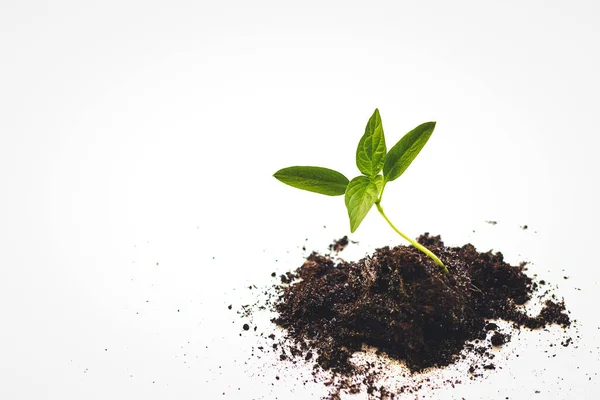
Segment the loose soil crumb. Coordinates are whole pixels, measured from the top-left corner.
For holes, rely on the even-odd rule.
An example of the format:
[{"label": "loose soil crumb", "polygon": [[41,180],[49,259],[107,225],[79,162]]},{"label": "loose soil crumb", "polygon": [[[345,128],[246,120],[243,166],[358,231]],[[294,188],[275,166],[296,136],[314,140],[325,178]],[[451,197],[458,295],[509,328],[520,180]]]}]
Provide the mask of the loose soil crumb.
[{"label": "loose soil crumb", "polygon": [[341,252],[349,243],[348,237],[344,236],[343,238],[336,240],[331,244],[329,245],[329,249],[334,252],[337,253]]},{"label": "loose soil crumb", "polygon": [[496,332],[492,335],[491,340],[491,342],[493,346],[500,346],[506,343],[510,338],[510,336],[506,334],[498,332]]},{"label": "loose soil crumb", "polygon": [[[413,376],[427,369],[443,367],[468,358],[473,360],[465,379],[481,376],[482,370],[495,370],[491,347],[504,345],[510,338],[495,321],[507,321],[516,329],[524,327],[536,330],[554,323],[566,328],[572,323],[562,301],[546,300],[538,316],[529,316],[522,305],[532,298],[532,292],[538,287],[525,273],[525,264],[512,266],[505,262],[501,253],[479,252],[470,244],[459,247],[446,247],[439,236],[424,234],[417,240],[435,252],[451,272],[446,274],[424,254],[409,246],[386,247],[376,250],[374,254],[357,262],[335,261],[331,258],[313,252],[299,269],[280,276],[281,283],[276,287],[280,295],[271,305],[279,315],[272,320],[288,333],[275,349],[280,352],[280,360],[294,360],[315,363],[315,381],[321,373],[329,377],[324,382],[330,389],[329,399],[339,399],[342,392],[355,393],[365,390],[370,398],[391,399],[402,393],[415,393],[422,386],[391,388],[381,384],[381,377],[385,371],[381,364],[370,362],[359,365],[354,362],[354,355],[372,348],[375,355],[385,355],[389,359],[404,364]],[[330,250],[341,251],[348,243],[348,238],[344,237],[330,246]],[[453,385],[461,382],[447,380],[444,385]],[[570,338],[562,345],[569,346]]]}]

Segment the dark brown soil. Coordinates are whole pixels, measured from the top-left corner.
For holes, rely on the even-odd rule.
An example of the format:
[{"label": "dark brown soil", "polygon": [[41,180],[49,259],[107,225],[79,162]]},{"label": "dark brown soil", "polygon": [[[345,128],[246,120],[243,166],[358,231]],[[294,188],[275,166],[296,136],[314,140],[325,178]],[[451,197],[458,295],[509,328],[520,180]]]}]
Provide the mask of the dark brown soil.
[{"label": "dark brown soil", "polygon": [[330,245],[329,244],[329,249],[334,252],[337,253],[341,252],[349,243],[348,237],[344,235],[344,237],[335,241]]},{"label": "dark brown soil", "polygon": [[[312,253],[299,269],[281,276],[281,296],[274,306],[279,315],[273,321],[287,331],[286,346],[281,346],[282,358],[313,359],[318,367],[339,377],[356,375],[356,365],[350,360],[353,354],[367,345],[406,365],[411,372],[418,372],[430,367],[441,367],[451,364],[464,354],[465,349],[483,353],[493,346],[500,346],[510,340],[510,335],[502,331],[494,321],[503,320],[512,323],[515,328],[525,327],[535,329],[555,323],[565,327],[571,324],[563,303],[547,299],[539,315],[529,316],[522,305],[530,300],[537,285],[526,275],[525,265],[511,266],[504,261],[501,253],[479,252],[470,244],[459,247],[446,247],[439,236],[424,234],[417,240],[433,251],[449,269],[450,273],[446,275],[427,257],[411,246],[386,247],[376,250],[374,254],[357,262],[335,261],[330,257]],[[371,393],[379,391],[381,398],[394,397],[386,389],[368,385],[376,380],[371,375],[363,383]],[[341,388],[349,391],[360,390],[350,381],[345,381],[331,396],[336,399]],[[489,357],[480,367],[489,370],[496,368]],[[340,246],[340,250],[349,242],[343,237]],[[472,341],[479,341],[484,347],[475,347]]]}]

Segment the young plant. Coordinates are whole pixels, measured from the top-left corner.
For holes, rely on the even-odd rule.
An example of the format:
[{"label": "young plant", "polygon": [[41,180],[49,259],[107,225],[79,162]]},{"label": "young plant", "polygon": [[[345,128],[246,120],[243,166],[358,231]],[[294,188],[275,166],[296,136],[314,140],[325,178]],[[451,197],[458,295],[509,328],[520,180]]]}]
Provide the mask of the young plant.
[{"label": "young plant", "polygon": [[366,125],[365,132],[359,142],[356,154],[356,164],[362,174],[349,181],[343,174],[327,168],[308,166],[295,166],[281,169],[275,173],[274,177],[284,183],[296,188],[331,196],[345,195],[345,203],[349,214],[351,232],[354,232],[374,205],[385,220],[399,235],[429,257],[447,273],[447,269],[440,259],[424,246],[409,237],[396,228],[386,215],[381,205],[382,195],[387,183],[395,180],[402,175],[424,146],[435,129],[435,122],[427,122],[418,126],[404,136],[387,152],[380,112],[376,109]]}]

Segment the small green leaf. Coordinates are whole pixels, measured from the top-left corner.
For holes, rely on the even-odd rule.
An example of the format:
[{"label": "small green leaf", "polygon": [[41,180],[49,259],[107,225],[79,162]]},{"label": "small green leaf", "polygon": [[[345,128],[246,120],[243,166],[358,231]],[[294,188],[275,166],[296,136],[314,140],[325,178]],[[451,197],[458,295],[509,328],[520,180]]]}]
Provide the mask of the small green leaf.
[{"label": "small green leaf", "polygon": [[365,176],[359,176],[351,180],[346,189],[345,198],[345,202],[350,220],[351,232],[354,232],[358,227],[376,201],[383,186],[383,177],[379,175],[373,178]]},{"label": "small green leaf", "polygon": [[435,127],[436,122],[427,122],[418,126],[400,139],[398,143],[391,148],[386,157],[383,169],[383,174],[386,182],[392,181],[398,178],[408,167],[416,157],[427,142]]},{"label": "small green leaf", "polygon": [[359,142],[356,154],[356,163],[359,170],[364,174],[371,177],[376,175],[381,171],[386,153],[386,147],[382,122],[378,109],[375,109],[366,126],[364,134]]},{"label": "small green leaf", "polygon": [[310,166],[295,166],[284,168],[276,172],[273,176],[280,181],[293,187],[330,196],[336,196],[344,194],[349,181],[344,175],[336,171],[326,168]]}]

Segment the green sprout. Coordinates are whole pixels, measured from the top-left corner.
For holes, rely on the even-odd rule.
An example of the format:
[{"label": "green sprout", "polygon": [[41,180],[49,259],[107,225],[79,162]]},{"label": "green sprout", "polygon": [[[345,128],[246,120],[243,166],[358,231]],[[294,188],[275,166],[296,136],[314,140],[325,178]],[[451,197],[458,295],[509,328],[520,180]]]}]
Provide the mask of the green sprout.
[{"label": "green sprout", "polygon": [[345,195],[345,203],[349,214],[351,232],[355,231],[374,205],[393,230],[419,250],[425,254],[441,267],[444,273],[448,273],[448,269],[437,256],[424,246],[409,237],[396,228],[386,215],[381,205],[382,196],[386,184],[397,179],[408,167],[416,157],[427,142],[434,130],[436,122],[427,122],[419,125],[404,136],[386,153],[386,146],[381,117],[377,108],[366,125],[365,132],[359,142],[356,154],[356,164],[362,174],[349,181],[343,174],[327,168],[311,166],[295,166],[281,169],[273,175],[278,180],[293,187],[330,196]]}]

